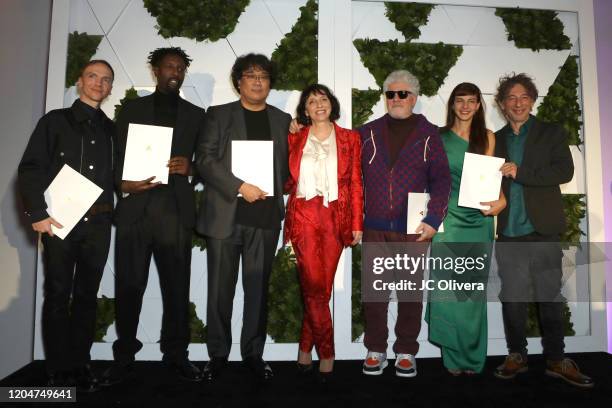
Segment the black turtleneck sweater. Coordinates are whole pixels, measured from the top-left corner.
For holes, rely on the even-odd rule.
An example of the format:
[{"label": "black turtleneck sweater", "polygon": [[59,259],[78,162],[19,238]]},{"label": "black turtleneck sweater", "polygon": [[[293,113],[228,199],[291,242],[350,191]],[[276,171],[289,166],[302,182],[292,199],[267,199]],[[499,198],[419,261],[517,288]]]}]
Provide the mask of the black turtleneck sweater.
[{"label": "black turtleneck sweater", "polygon": [[415,137],[414,130],[418,121],[417,115],[413,114],[404,119],[397,119],[393,118],[389,115],[387,120],[388,132],[386,139],[389,156],[389,166],[393,167],[398,158],[403,147],[413,141]]}]

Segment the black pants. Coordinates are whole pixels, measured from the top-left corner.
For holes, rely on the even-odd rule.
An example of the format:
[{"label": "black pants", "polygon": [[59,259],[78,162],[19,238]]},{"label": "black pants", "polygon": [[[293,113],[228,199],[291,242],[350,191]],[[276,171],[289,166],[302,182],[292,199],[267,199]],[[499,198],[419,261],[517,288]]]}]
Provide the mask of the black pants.
[{"label": "black pants", "polygon": [[562,313],[564,300],[561,294],[562,272],[562,254],[558,236],[544,236],[537,233],[517,237],[507,237],[500,235],[496,249],[496,257],[502,285],[500,295],[507,345],[510,353],[520,353],[527,356],[526,326],[528,314],[528,303],[535,302],[538,308],[543,350],[543,354],[550,360],[561,360],[564,355],[564,331]]},{"label": "black pants", "polygon": [[136,337],[143,296],[147,286],[150,263],[153,254],[157,266],[163,305],[162,323],[160,345],[164,361],[178,362],[187,358],[187,348],[190,340],[189,319],[189,302],[191,245],[192,231],[181,223],[173,191],[168,188],[152,194],[143,217],[131,224],[117,226],[115,259],[116,266],[115,294],[117,339],[113,345],[114,359],[122,364],[133,361],[137,352],[142,348],[142,344]]},{"label": "black pants", "polygon": [[270,230],[239,225],[235,225],[232,235],[226,239],[207,238],[208,297],[207,302],[208,352],[210,357],[228,357],[232,343],[231,324],[233,301],[238,274],[239,261],[242,255],[242,281],[244,293],[243,323],[240,343],[242,359],[253,357],[258,359],[262,356],[266,338],[268,283],[277,247],[280,230],[276,229]]},{"label": "black pants", "polygon": [[107,258],[110,244],[111,218],[110,214],[101,214],[94,216],[87,216],[87,221],[81,220],[64,240],[42,234],[44,270],[44,299],[42,309],[42,334],[48,372],[72,369],[86,364],[90,359],[90,349],[94,338],[97,302],[97,293]]}]

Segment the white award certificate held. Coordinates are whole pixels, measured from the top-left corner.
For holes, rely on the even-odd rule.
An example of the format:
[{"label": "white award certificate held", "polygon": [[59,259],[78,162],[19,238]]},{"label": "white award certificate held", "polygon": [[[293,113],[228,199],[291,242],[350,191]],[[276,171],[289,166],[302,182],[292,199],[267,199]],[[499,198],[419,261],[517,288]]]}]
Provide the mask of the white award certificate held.
[{"label": "white award certificate held", "polygon": [[61,169],[44,193],[45,200],[48,206],[47,213],[64,227],[59,229],[52,225],[51,228],[53,233],[60,238],[64,239],[95,202],[104,190],[69,166],[65,164]]},{"label": "white award certificate held", "polygon": [[[411,192],[408,193],[407,216],[407,234],[415,234],[416,230],[427,214],[427,205],[430,199],[430,195],[427,193],[419,193]],[[442,222],[438,228],[438,232],[444,232],[444,231]]]},{"label": "white award certificate held", "polygon": [[157,126],[137,124],[129,123],[128,133],[122,177],[122,180],[137,181],[143,180],[155,176],[154,182],[161,181],[163,185],[168,183],[168,169],[167,165],[170,158],[172,142],[173,128]]},{"label": "white award certificate held", "polygon": [[458,202],[458,206],[480,209],[486,209],[490,208],[479,203],[498,200],[500,194],[502,175],[500,169],[506,160],[491,156],[475,154],[466,152],[464,159]]},{"label": "white award certificate held", "polygon": [[248,183],[258,187],[270,196],[274,196],[273,151],[273,141],[255,141],[233,140],[231,148],[231,165],[232,173],[238,178]]}]

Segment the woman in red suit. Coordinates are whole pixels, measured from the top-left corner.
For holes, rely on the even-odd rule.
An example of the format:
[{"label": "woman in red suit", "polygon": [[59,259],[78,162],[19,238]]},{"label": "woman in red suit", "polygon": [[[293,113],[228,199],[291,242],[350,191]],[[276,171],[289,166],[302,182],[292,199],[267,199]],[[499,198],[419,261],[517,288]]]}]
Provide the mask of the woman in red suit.
[{"label": "woman in red suit", "polygon": [[333,331],[329,305],[334,277],[339,259],[344,247],[358,243],[361,238],[363,227],[363,193],[360,160],[361,151],[360,138],[357,132],[337,126],[335,122],[339,117],[340,108],[338,100],[326,86],[319,84],[309,85],[302,93],[297,110],[297,121],[303,126],[299,132],[289,134],[289,162],[290,176],[285,189],[290,194],[287,206],[284,235],[286,241],[291,241],[296,257],[304,307],[304,312],[298,358],[298,371],[307,372],[312,369],[312,348],[315,347],[320,361],[319,368],[322,380],[332,373],[334,358]]}]

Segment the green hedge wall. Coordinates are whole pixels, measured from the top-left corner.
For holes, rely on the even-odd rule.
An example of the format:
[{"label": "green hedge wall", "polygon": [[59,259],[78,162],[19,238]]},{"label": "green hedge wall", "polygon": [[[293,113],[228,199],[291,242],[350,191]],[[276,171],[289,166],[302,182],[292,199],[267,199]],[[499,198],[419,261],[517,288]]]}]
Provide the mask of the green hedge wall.
[{"label": "green hedge wall", "polygon": [[250,0],[144,0],[145,7],[152,16],[156,18],[158,32],[163,38],[180,37],[186,37],[200,42],[205,41],[213,42],[226,37],[233,32],[240,16],[248,5]]}]

